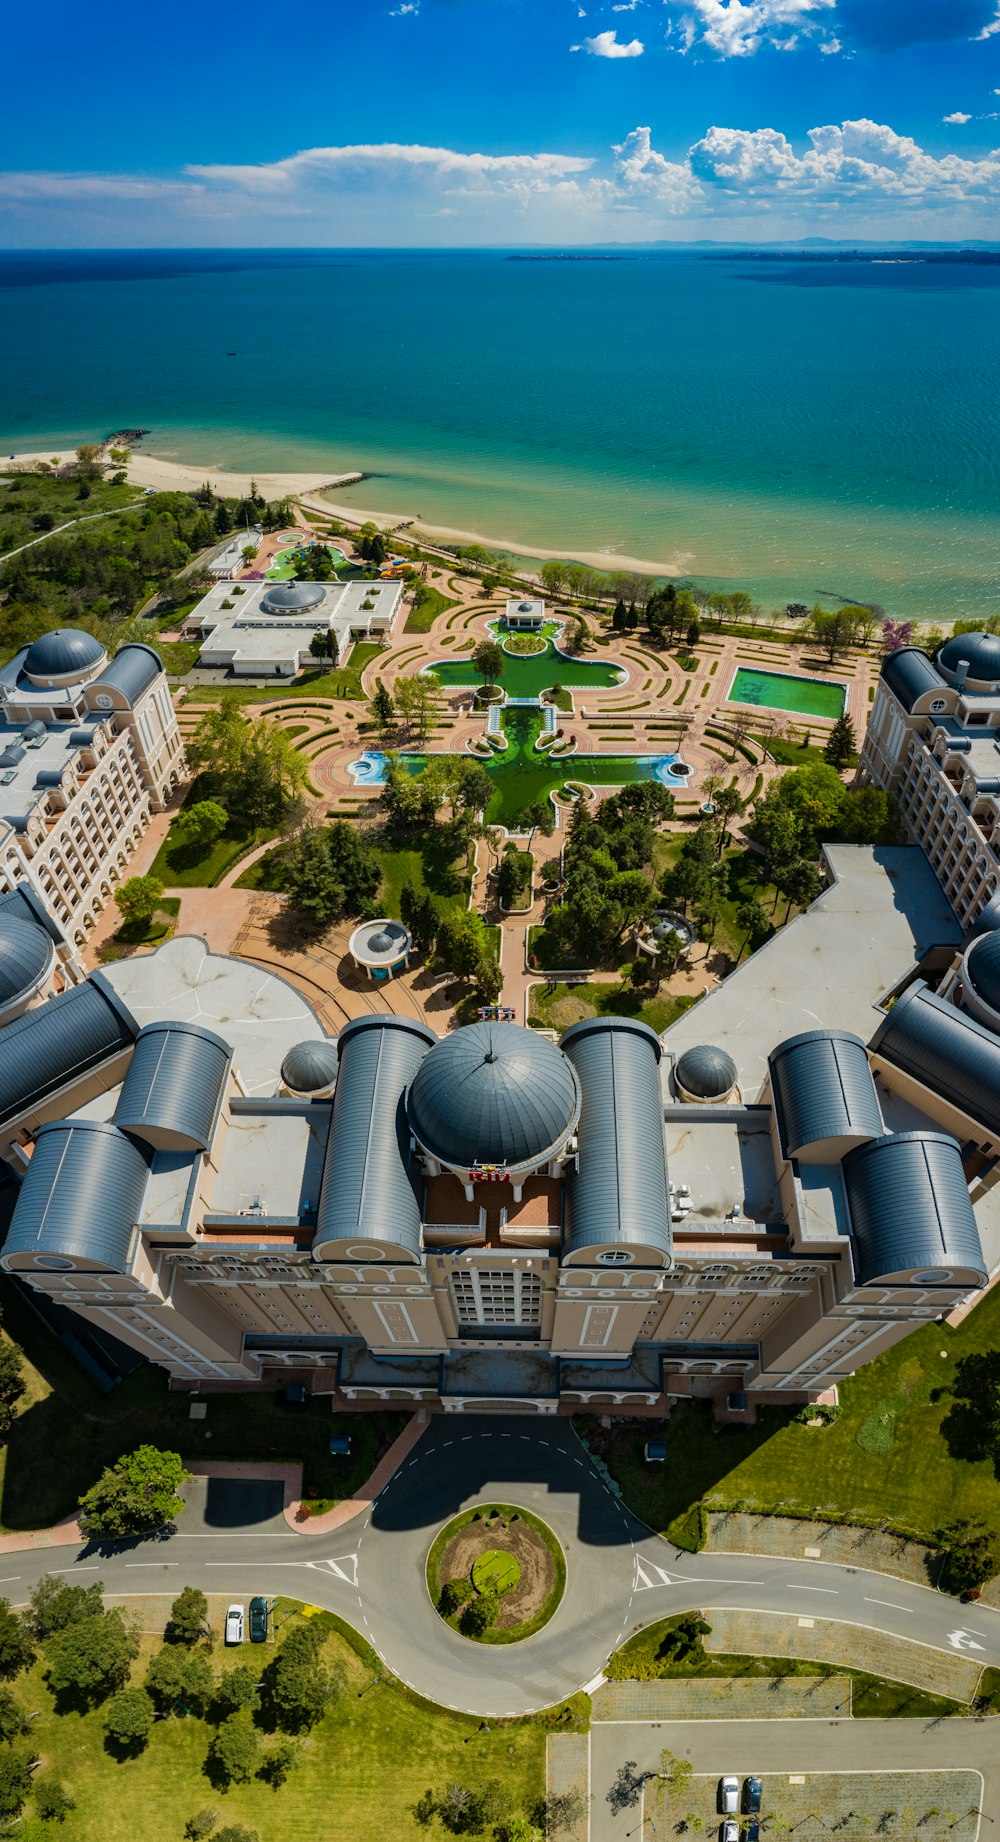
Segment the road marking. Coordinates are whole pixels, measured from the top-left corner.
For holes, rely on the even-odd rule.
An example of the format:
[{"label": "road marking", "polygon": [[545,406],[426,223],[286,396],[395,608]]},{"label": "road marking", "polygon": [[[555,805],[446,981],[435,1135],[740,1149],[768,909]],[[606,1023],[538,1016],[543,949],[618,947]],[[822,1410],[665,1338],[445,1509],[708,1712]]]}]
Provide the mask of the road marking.
[{"label": "road marking", "polygon": [[358,1588],[357,1568],[358,1564],[358,1554],[354,1553],[331,1559],[306,1562],[307,1566],[314,1570],[325,1568],[356,1589]]},{"label": "road marking", "polygon": [[100,1571],[101,1569],[96,1566],[81,1566],[77,1565],[75,1566],[60,1568],[52,1568],[47,1571],[56,1574],[74,1574],[86,1571]]},{"label": "road marking", "polygon": [[960,1629],[948,1633],[948,1641],[957,1651],[984,1651],[984,1646],[975,1641],[969,1632]]},{"label": "road marking", "polygon": [[834,1596],[839,1596],[839,1589],[831,1589],[808,1585],[801,1585],[794,1583],[785,1583],[786,1590],[791,1590],[817,1592]]},{"label": "road marking", "polygon": [[906,1615],[912,1615],[912,1609],[899,1605],[895,1602],[889,1602],[873,1597],[866,1597],[866,1603],[872,1603],[902,1612]]},{"label": "road marking", "polygon": [[124,1563],[127,1569],[175,1567],[180,1564],[178,1562],[168,1561],[157,1561],[146,1563]]},{"label": "road marking", "polygon": [[12,1583],[19,1580],[22,1576],[5,1576],[0,1582],[0,1584],[5,1583]]}]

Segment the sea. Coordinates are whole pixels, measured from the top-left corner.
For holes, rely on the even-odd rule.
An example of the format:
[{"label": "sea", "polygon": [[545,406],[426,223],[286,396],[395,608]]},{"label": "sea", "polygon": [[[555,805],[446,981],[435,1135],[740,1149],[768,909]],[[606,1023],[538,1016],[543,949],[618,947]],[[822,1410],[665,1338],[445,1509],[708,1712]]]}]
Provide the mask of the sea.
[{"label": "sea", "polygon": [[938,621],[1000,614],[1000,259],[964,260],[899,251],[832,258],[694,250],[612,252],[212,251],[9,252],[0,256],[0,453],[77,444],[125,427],[143,427],[148,451],[178,461],[245,470],[364,471],[366,480],[335,495],[339,502],[477,535],[518,555],[520,545],[569,557],[642,558],[712,588],[746,587],[760,603],[877,601],[893,616]]}]

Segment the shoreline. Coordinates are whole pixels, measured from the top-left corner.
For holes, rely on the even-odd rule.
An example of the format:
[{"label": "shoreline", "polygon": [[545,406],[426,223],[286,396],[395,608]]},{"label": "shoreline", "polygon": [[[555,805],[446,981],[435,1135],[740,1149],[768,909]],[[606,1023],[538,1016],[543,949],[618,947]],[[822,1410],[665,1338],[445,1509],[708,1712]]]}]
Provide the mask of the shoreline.
[{"label": "shoreline", "polygon": [[[370,519],[385,528],[406,523],[406,537],[433,543],[478,544],[514,555],[539,560],[575,561],[608,572],[618,570],[677,579],[690,572],[676,557],[667,561],[636,557],[613,551],[572,550],[542,547],[477,531],[424,521],[411,511],[378,511],[339,502],[329,496],[341,488],[362,484],[367,476],[359,470],[332,476],[313,472],[242,472],[163,459],[140,448],[133,448],[127,471],[129,483],[142,488],[150,486],[159,491],[193,491],[207,482],[220,497],[245,497],[249,492],[252,480],[268,500],[295,497],[308,508],[359,525]],[[62,464],[75,460],[75,450],[50,449],[18,452],[11,457],[16,464],[28,466],[57,457]]]}]

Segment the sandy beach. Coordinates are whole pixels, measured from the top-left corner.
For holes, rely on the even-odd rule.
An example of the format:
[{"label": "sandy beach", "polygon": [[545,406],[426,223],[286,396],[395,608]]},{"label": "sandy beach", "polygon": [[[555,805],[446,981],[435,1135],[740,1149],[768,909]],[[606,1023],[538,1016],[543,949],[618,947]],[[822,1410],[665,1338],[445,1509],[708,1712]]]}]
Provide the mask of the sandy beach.
[{"label": "sandy beach", "polygon": [[[337,489],[363,481],[361,471],[333,476],[301,472],[267,473],[234,473],[212,467],[165,460],[138,448],[132,450],[127,475],[133,484],[162,491],[193,490],[207,482],[219,496],[242,497],[249,492],[252,480],[267,499],[297,498],[308,508],[358,524],[370,519],[384,528],[407,524],[409,535],[436,544],[477,544],[540,561],[570,558],[597,569],[682,577],[691,565],[686,558],[656,559],[642,558],[611,551],[562,550],[528,545],[514,537],[425,522],[411,509],[376,510],[337,501]],[[19,466],[32,466],[38,461],[68,463],[76,458],[73,450],[53,450],[17,453],[12,457]]]}]

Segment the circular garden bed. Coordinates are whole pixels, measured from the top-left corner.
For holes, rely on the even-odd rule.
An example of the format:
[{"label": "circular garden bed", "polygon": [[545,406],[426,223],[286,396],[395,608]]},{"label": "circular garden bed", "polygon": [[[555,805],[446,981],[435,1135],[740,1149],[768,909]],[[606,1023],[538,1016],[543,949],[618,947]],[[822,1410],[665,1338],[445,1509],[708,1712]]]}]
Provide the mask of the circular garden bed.
[{"label": "circular garden bed", "polygon": [[547,641],[539,636],[526,633],[515,633],[506,635],[502,641],[502,649],[509,654],[517,656],[534,656],[544,652],[547,647]]},{"label": "circular garden bed", "polygon": [[566,1567],[562,1548],[549,1528],[526,1510],[505,1504],[480,1505],[455,1517],[440,1530],[428,1554],[426,1574],[429,1591],[437,1612],[451,1627],[472,1640],[489,1644],[505,1644],[522,1640],[542,1628],[555,1613],[565,1589]]}]

